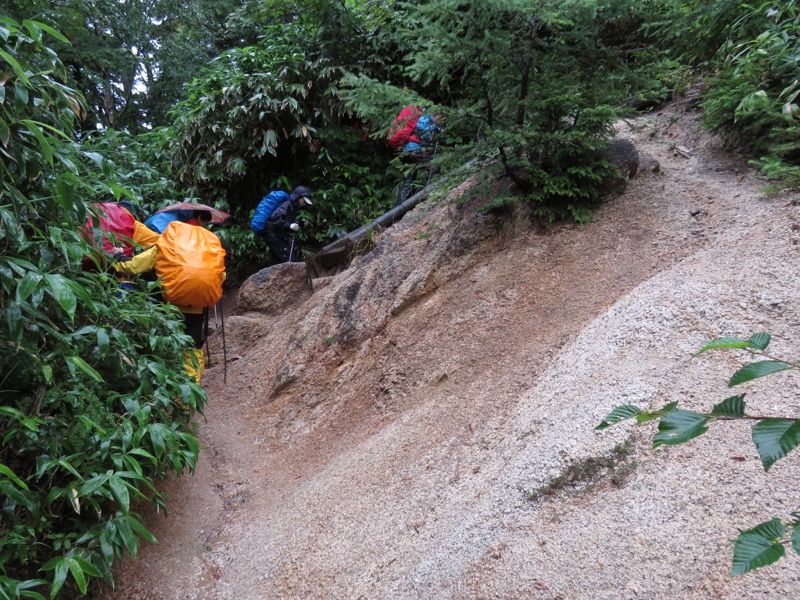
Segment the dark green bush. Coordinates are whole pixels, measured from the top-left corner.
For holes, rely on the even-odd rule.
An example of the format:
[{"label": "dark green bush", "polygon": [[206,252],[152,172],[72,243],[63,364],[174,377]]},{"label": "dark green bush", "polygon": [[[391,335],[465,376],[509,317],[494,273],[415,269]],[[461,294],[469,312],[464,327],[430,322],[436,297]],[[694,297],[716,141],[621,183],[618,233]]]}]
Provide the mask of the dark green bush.
[{"label": "dark green bush", "polygon": [[709,63],[711,71],[706,83],[702,104],[708,127],[735,132],[745,148],[761,158],[755,160],[765,176],[776,181],[777,186],[796,187],[800,181],[800,110],[797,99],[800,94],[800,62],[797,58],[800,51],[800,5],[794,0],[780,3],[764,1],[753,4],[738,4],[736,11],[724,15],[726,37]]},{"label": "dark green bush", "polygon": [[88,202],[135,195],[118,183],[117,168],[93,148],[75,141],[72,130],[85,109],[82,98],[64,84],[64,69],[54,52],[44,45],[45,34],[66,41],[59,33],[41,24],[0,19],[0,67],[6,78],[0,89],[0,374],[0,546],[0,598],[55,596],[65,585],[85,593],[90,576],[111,580],[111,564],[126,552],[135,553],[140,538],[153,540],[134,511],[136,503],[143,500],[165,506],[154,484],[171,470],[178,473],[195,467],[199,448],[184,408],[202,410],[206,395],[183,373],[180,357],[189,344],[174,308],[153,301],[154,288],[122,294],[115,280],[106,273],[81,271],[81,259],[92,251],[77,230],[86,221]]}]

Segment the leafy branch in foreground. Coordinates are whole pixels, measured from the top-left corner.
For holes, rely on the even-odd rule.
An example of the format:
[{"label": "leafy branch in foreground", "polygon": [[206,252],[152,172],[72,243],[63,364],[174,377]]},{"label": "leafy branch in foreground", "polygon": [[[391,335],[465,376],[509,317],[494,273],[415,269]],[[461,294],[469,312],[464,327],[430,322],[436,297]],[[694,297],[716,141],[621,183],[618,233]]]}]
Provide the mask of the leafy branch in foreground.
[{"label": "leafy branch in foreground", "polygon": [[[634,405],[616,406],[595,429],[602,430],[628,419],[635,419],[638,424],[658,420],[658,431],[653,438],[653,447],[683,444],[705,433],[711,422],[731,420],[755,421],[752,430],[752,438],[765,471],[800,445],[800,418],[781,418],[746,414],[745,393],[729,397],[715,405],[710,412],[704,413],[678,408],[678,402],[673,402],[657,410],[644,410]],[[775,562],[785,555],[785,546],[789,545],[800,555],[800,512],[794,512],[788,526],[777,517],[746,530],[741,530],[734,544],[731,576],[737,576]],[[800,363],[774,357],[766,352],[772,336],[766,333],[756,333],[747,340],[733,337],[720,338],[706,343],[694,356],[716,349],[739,349],[761,359],[748,364],[737,370],[728,381],[728,388],[772,374],[788,370],[800,370]]]},{"label": "leafy branch in foreground", "polygon": [[79,232],[93,201],[133,195],[121,182],[150,180],[130,177],[130,163],[122,159],[116,166],[76,135],[86,103],[68,84],[67,70],[46,42],[52,38],[67,43],[66,37],[45,24],[0,17],[0,600],[72,598],[88,592],[93,579],[113,584],[113,567],[126,556],[136,554],[141,540],[156,541],[136,511],[147,502],[163,512],[168,506],[157,484],[169,475],[194,471],[201,447],[187,407],[201,411],[208,395],[183,372],[180,358],[190,343],[174,306],[152,301],[159,284],[142,282],[141,288],[122,295],[117,281],[103,271],[84,271],[80,265],[93,247]]}]

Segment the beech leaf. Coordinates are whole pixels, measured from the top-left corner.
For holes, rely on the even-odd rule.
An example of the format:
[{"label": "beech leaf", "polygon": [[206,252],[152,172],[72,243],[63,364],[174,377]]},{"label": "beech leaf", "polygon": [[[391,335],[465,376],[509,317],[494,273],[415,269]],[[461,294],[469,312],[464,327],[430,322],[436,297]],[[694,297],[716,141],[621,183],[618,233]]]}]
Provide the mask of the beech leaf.
[{"label": "beech leaf", "polygon": [[595,427],[595,430],[604,430],[612,425],[636,416],[643,411],[638,407],[633,405],[623,405],[615,408],[605,418],[599,425]]},{"label": "beech leaf", "polygon": [[768,565],[775,562],[785,555],[785,549],[780,540],[785,533],[785,528],[778,518],[760,524],[752,529],[741,532],[734,545],[733,565],[731,571],[731,576],[737,576]]},{"label": "beech leaf", "polygon": [[756,362],[749,364],[735,372],[728,383],[728,387],[733,387],[742,383],[772,374],[794,368],[791,364],[780,361],[767,360]]},{"label": "beech leaf", "polygon": [[746,349],[748,346],[748,341],[735,337],[725,337],[710,341],[709,341],[697,352],[693,355],[695,356],[699,355],[709,350],[726,348],[729,349]]},{"label": "beech leaf", "polygon": [[708,419],[697,412],[685,410],[675,410],[662,417],[659,423],[659,431],[653,438],[653,448],[663,445],[678,445],[689,441],[705,433],[708,429],[707,425]]},{"label": "beech leaf", "polygon": [[782,419],[765,419],[757,423],[752,430],[752,438],[760,457],[765,471],[769,469],[776,461],[784,457],[800,444],[800,422]]},{"label": "beech leaf", "polygon": [[745,394],[730,397],[715,405],[712,410],[711,414],[717,416],[741,417],[745,416],[745,404],[744,400]]}]

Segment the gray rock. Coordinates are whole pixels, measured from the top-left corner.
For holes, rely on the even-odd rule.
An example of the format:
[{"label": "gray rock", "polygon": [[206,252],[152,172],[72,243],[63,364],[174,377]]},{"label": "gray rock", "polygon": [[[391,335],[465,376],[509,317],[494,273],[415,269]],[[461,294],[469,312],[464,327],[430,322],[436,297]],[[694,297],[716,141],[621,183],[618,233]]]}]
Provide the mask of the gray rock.
[{"label": "gray rock", "polygon": [[278,313],[293,305],[302,303],[311,296],[311,290],[309,286],[306,267],[305,263],[284,263],[263,269],[247,279],[240,289],[233,315],[239,315],[249,312],[257,312],[265,314],[273,314]]},{"label": "gray rock", "polygon": [[615,138],[609,142],[608,146],[601,154],[601,158],[610,162],[624,179],[612,178],[608,178],[604,183],[602,187],[612,194],[619,193],[625,190],[627,180],[633,178],[639,172],[639,154],[634,144],[627,139]]}]

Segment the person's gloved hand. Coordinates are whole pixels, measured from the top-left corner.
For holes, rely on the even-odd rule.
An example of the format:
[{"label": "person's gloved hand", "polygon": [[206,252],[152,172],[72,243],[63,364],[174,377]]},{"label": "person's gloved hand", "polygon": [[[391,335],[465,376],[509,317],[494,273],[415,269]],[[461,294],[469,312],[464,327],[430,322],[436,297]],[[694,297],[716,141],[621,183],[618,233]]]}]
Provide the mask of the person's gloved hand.
[{"label": "person's gloved hand", "polygon": [[294,232],[298,232],[300,229],[300,225],[297,223],[293,223],[288,227]]}]

